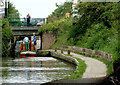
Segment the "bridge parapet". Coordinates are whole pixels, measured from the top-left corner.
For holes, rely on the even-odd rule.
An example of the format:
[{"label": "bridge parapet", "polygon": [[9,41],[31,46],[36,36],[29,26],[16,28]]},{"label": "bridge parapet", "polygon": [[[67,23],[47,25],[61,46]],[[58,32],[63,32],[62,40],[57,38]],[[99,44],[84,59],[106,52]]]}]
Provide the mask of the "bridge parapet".
[{"label": "bridge parapet", "polygon": [[39,27],[12,27],[13,32],[14,31],[16,31],[19,30],[17,31],[24,30],[37,30],[41,28]]},{"label": "bridge parapet", "polygon": [[27,36],[25,35],[32,36],[34,32],[35,33],[37,34],[35,35],[40,35],[38,34],[38,30],[41,28],[36,26],[34,27],[12,27],[12,30],[14,34],[14,36]]},{"label": "bridge parapet", "polygon": [[[17,27],[15,26],[20,27],[24,27],[28,26],[27,23],[27,18],[8,18],[8,20],[11,26],[14,26]],[[32,18],[31,17],[29,26],[42,26],[40,25],[45,24],[46,20],[46,18]]]}]

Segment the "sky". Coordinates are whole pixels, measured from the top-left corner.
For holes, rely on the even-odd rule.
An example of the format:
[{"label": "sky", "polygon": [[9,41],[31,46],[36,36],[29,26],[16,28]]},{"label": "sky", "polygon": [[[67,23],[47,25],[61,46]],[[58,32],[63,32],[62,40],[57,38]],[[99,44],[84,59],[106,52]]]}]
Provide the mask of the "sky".
[{"label": "sky", "polygon": [[21,18],[26,17],[27,14],[29,13],[32,19],[33,18],[44,18],[48,17],[48,15],[52,14],[52,13],[56,8],[55,3],[58,3],[59,5],[65,2],[67,0],[8,0],[13,3],[13,4],[16,8],[16,10],[17,8],[20,14],[20,16]]}]

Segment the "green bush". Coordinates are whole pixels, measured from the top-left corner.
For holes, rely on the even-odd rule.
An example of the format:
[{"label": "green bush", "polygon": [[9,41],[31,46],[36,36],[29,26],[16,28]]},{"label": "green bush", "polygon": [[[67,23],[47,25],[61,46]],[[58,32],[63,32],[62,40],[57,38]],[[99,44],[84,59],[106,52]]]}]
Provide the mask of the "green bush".
[{"label": "green bush", "polygon": [[60,17],[65,17],[65,14],[68,13],[72,14],[72,2],[65,2],[64,4],[58,5],[56,4],[57,9],[55,9],[54,13],[53,11],[51,15],[49,15],[49,18]]},{"label": "green bush", "polygon": [[62,32],[66,32],[69,28],[69,27],[72,23],[71,24],[71,19],[69,18],[67,19],[63,18],[59,20],[55,20],[51,22],[47,23],[49,24],[44,24],[43,27],[42,25],[39,31],[39,33],[44,32],[50,32],[51,30],[52,34],[54,32],[59,32],[57,31]]},{"label": "green bush", "polygon": [[8,21],[6,20],[8,19],[2,19],[2,56],[4,57],[8,56],[8,49],[10,46],[9,42],[11,41],[9,40],[13,38],[13,34],[10,26],[9,25]]}]

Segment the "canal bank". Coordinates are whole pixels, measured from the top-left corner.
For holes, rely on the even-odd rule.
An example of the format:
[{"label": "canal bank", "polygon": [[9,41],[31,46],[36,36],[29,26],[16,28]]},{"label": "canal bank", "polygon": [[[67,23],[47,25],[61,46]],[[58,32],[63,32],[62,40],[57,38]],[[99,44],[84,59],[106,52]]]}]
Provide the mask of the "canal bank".
[{"label": "canal bank", "polygon": [[[107,69],[105,64],[100,61],[98,61],[98,60],[87,57],[73,53],[70,54],[74,57],[75,57],[79,58],[83,60],[84,60],[87,65],[86,71],[84,73],[82,78],[80,79],[64,79],[66,80],[62,79],[64,80],[53,81],[42,85],[46,85],[59,84],[82,84],[86,85],[91,84],[97,84],[101,82],[102,80],[103,82],[103,80],[107,74],[106,73]],[[68,53],[66,52],[62,52],[65,53],[60,55],[63,55]],[[61,52],[59,49],[57,52],[61,53]]]},{"label": "canal bank", "polygon": [[37,55],[38,56],[51,56],[65,61],[68,62],[77,66],[79,65],[79,62],[75,59],[63,54],[58,53],[56,52],[43,50],[42,52],[42,50],[38,50]]},{"label": "canal bank", "polygon": [[48,55],[62,60],[75,65],[76,68],[74,72],[71,76],[66,78],[67,79],[71,79],[82,78],[83,73],[85,72],[86,66],[85,62],[79,58],[74,58],[70,55],[64,54],[58,53],[60,52],[56,52],[49,50],[41,50],[43,51],[40,50],[37,52],[38,56],[43,55],[41,56],[46,55],[47,56]]}]

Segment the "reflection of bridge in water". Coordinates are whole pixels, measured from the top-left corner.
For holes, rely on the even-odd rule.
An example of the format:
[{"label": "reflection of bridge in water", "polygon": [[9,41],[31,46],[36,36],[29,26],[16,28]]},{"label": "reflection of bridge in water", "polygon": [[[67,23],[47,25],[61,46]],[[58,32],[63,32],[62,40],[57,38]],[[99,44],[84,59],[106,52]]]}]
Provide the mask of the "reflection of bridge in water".
[{"label": "reflection of bridge in water", "polygon": [[37,44],[38,42],[37,46],[37,49],[41,49],[42,47],[42,42],[41,44],[42,40],[41,36],[38,32],[38,30],[39,30],[41,25],[44,24],[45,24],[46,20],[45,18],[32,18],[30,19],[30,23],[28,27],[27,23],[27,19],[25,18],[8,18],[10,26],[12,26],[12,31],[14,34],[14,44],[18,37],[20,38],[18,39],[23,39],[23,37],[28,36],[29,36],[29,39],[32,40],[33,39],[32,35],[34,34],[32,33],[35,33],[37,38]]}]

